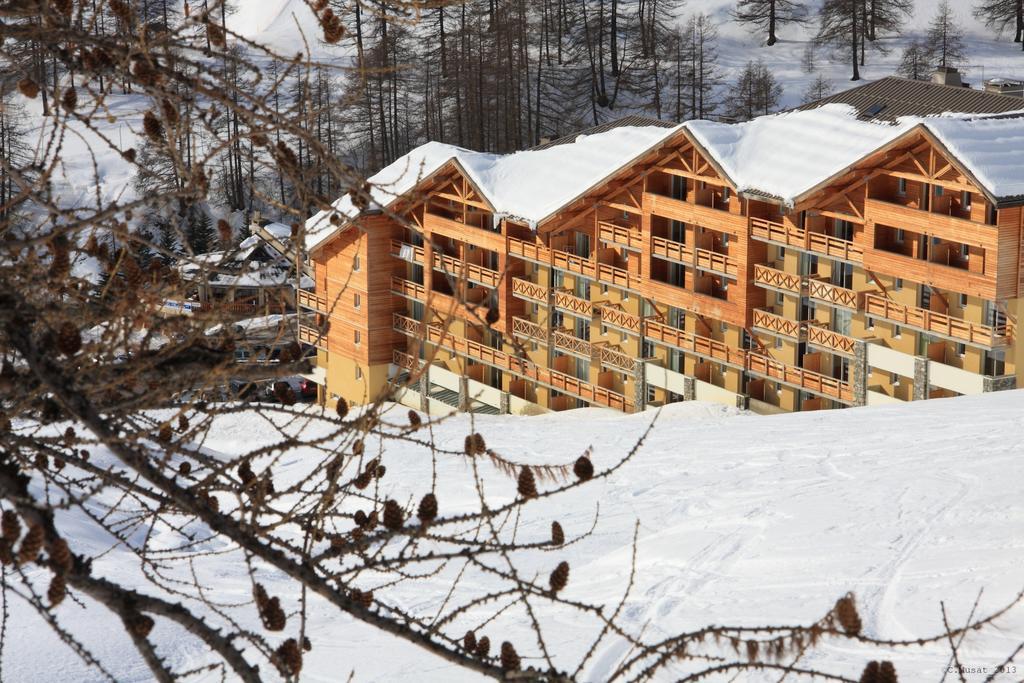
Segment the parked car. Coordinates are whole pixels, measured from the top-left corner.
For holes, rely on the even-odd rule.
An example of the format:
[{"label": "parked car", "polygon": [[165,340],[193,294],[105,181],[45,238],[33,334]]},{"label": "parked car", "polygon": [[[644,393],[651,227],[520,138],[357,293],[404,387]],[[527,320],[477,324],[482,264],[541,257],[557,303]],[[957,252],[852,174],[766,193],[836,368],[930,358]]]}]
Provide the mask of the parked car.
[{"label": "parked car", "polygon": [[317,385],[309,380],[299,376],[293,376],[278,379],[266,383],[265,394],[267,399],[284,403],[299,401],[307,402],[317,398]]}]

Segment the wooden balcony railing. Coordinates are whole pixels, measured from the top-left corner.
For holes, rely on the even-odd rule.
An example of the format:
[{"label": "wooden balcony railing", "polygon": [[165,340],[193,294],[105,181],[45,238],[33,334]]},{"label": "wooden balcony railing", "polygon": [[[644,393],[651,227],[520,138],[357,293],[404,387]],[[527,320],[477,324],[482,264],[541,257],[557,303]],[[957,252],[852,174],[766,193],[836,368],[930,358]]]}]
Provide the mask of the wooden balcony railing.
[{"label": "wooden balcony railing", "polygon": [[592,351],[591,344],[587,341],[576,337],[570,334],[557,330],[552,332],[551,339],[555,346],[561,350],[571,354],[588,358],[592,357]]},{"label": "wooden balcony railing", "polygon": [[792,293],[798,295],[802,293],[804,282],[801,276],[789,273],[767,266],[758,264],[754,266],[754,281],[757,285],[768,288]]},{"label": "wooden balcony railing", "polygon": [[846,356],[853,356],[856,350],[857,340],[822,326],[807,326],[807,342],[812,345]]},{"label": "wooden balcony railing", "polygon": [[588,317],[592,315],[592,305],[590,301],[577,296],[573,293],[567,290],[555,290],[553,300],[554,305],[557,307],[581,316]]},{"label": "wooden balcony railing", "polygon": [[569,252],[560,250],[551,250],[552,265],[557,268],[591,278],[596,278],[597,274],[597,265],[593,259],[578,256]]},{"label": "wooden balcony railing", "polygon": [[627,330],[637,334],[641,332],[642,319],[638,316],[618,308],[614,308],[609,306],[604,306],[600,307],[601,324]]},{"label": "wooden balcony railing", "polygon": [[776,222],[761,218],[751,217],[749,221],[751,236],[762,241],[769,241],[806,250],[806,233],[804,229]]},{"label": "wooden balcony railing", "polygon": [[848,262],[863,263],[864,251],[862,246],[851,241],[834,237],[821,233],[807,232],[808,243],[807,250]]},{"label": "wooden balcony railing", "polygon": [[693,263],[693,252],[692,248],[685,244],[660,237],[652,237],[652,255],[658,257],[677,262],[683,263],[689,265]]},{"label": "wooden balcony railing", "polygon": [[531,321],[518,317],[513,317],[513,334],[525,337],[531,340],[546,344],[548,343],[547,331],[545,327]]},{"label": "wooden balcony railing", "polygon": [[749,372],[779,381],[809,391],[846,402],[853,402],[853,390],[849,382],[798,367],[785,364],[772,358],[753,352],[746,352],[746,369]]},{"label": "wooden balcony railing", "polygon": [[864,295],[864,308],[865,314],[926,332],[946,337],[951,339],[989,347],[1006,346],[1010,341],[1012,332],[1008,324],[996,327],[967,321],[944,314],[921,308],[902,305],[878,294],[868,293]]},{"label": "wooden balcony railing", "polygon": [[395,294],[420,301],[424,301],[426,297],[426,292],[424,286],[408,280],[395,276],[391,277],[391,291]]},{"label": "wooden balcony railing", "polygon": [[834,306],[844,307],[858,311],[862,307],[863,294],[849,289],[832,284],[825,280],[810,278],[808,282],[808,295],[812,298]]},{"label": "wooden balcony railing", "polygon": [[327,332],[303,324],[299,324],[297,332],[299,342],[311,345],[321,350],[328,351],[327,336]]},{"label": "wooden balcony railing", "polygon": [[418,370],[422,366],[423,361],[412,355],[394,348],[393,352],[392,363],[398,367],[401,368],[412,371]]},{"label": "wooden balcony railing", "polygon": [[437,325],[425,326],[418,322],[396,313],[394,317],[396,329],[418,337],[454,353],[495,367],[573,395],[591,403],[595,403],[631,413],[635,406],[634,401],[612,390],[594,385],[566,374],[539,366],[526,359],[516,357],[478,342],[455,336]]},{"label": "wooden balcony railing", "polygon": [[547,302],[547,288],[542,285],[520,278],[512,278],[512,289],[513,295],[533,301],[546,304]]},{"label": "wooden balcony railing", "polygon": [[639,291],[642,286],[643,280],[640,276],[632,273],[626,270],[602,263],[596,264],[597,278],[600,282],[606,283],[621,288],[630,290]]},{"label": "wooden balcony railing", "polygon": [[425,253],[423,247],[404,242],[397,239],[392,239],[390,243],[391,251],[391,255],[397,258],[421,264],[424,264]]},{"label": "wooden balcony railing", "polygon": [[593,356],[602,366],[612,367],[628,373],[635,373],[642,362],[630,355],[612,348],[606,344],[601,344],[595,343],[590,345],[594,353]]},{"label": "wooden balcony railing", "polygon": [[501,275],[496,271],[446,255],[435,252],[433,256],[433,265],[435,269],[441,270],[455,277],[464,277],[468,280],[489,287],[496,287],[500,283]]},{"label": "wooden balcony railing", "polygon": [[623,246],[629,249],[637,250],[641,250],[643,239],[641,231],[637,230],[633,228],[602,221],[598,223],[598,236],[599,240]]},{"label": "wooden balcony railing", "polygon": [[653,320],[644,320],[644,333],[647,338],[707,358],[713,359],[739,367],[743,367],[745,363],[745,350],[732,348],[723,342],[678,329]]},{"label": "wooden balcony railing", "polygon": [[704,270],[708,270],[727,275],[736,277],[738,273],[738,262],[730,256],[709,250],[697,248],[694,253],[695,255],[695,262],[696,267]]},{"label": "wooden balcony railing", "polygon": [[753,327],[774,334],[792,338],[799,340],[803,340],[803,326],[801,322],[784,317],[763,309],[755,309],[753,312]]},{"label": "wooden balcony railing", "polygon": [[507,251],[509,255],[516,256],[528,260],[542,264],[547,265],[551,263],[551,250],[542,245],[509,236],[507,239]]},{"label": "wooden balcony railing", "polygon": [[313,310],[323,314],[328,314],[328,305],[326,297],[313,291],[301,290],[297,290],[297,305],[302,308]]}]

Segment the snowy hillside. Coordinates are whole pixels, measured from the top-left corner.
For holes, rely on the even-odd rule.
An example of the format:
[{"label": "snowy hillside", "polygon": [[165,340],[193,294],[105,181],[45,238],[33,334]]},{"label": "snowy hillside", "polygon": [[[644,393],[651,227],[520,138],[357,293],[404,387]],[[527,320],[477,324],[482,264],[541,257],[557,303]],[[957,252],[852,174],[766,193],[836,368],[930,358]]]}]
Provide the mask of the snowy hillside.
[{"label": "snowy hillside", "polygon": [[[569,537],[587,531],[598,515],[596,532],[579,543],[541,558],[536,570],[551,566],[552,554],[569,561],[573,576],[563,597],[615,603],[627,585],[634,525],[639,524],[638,581],[626,604],[626,624],[655,638],[704,624],[804,623],[818,619],[847,590],[858,595],[867,635],[895,639],[933,634],[943,630],[939,601],[944,601],[953,623],[962,623],[981,590],[980,614],[1004,605],[1024,586],[1024,467],[1020,466],[1024,424],[1024,390],[900,406],[759,417],[704,403],[674,404],[663,411],[648,444],[618,472],[552,504],[542,501],[528,505],[520,529],[525,536],[544,536],[553,518],[561,521]],[[395,642],[315,601],[307,629],[314,648],[306,657],[303,679],[314,681],[429,681],[468,680],[439,659]],[[596,466],[607,466],[625,454],[655,413],[626,416],[596,408],[531,418],[474,416],[491,449],[522,462],[570,464],[589,442]],[[94,681],[104,677],[85,668],[19,600],[12,603],[2,667],[8,681]],[[903,681],[939,681],[947,665],[948,651],[938,646],[881,653],[850,645],[827,643],[803,664],[823,666],[856,679],[866,659],[891,656]],[[123,635],[96,631],[86,611],[69,599],[56,611],[60,622],[84,640],[118,681],[144,681],[151,676]],[[968,665],[994,666],[1024,639],[1024,610],[1018,609],[996,629],[968,636],[961,656]],[[238,415],[219,419],[205,446],[225,454],[278,440],[280,434],[262,417]],[[95,574],[136,582],[138,560],[67,516],[75,546],[96,553]],[[430,479],[430,460],[410,447],[385,453],[387,493],[400,501],[422,492],[422,482]],[[200,577],[219,601],[231,603],[251,600],[245,565],[228,552]],[[443,513],[472,508],[476,497],[464,459],[440,460],[438,497]],[[419,613],[432,613],[452,580],[444,574],[385,593],[387,599]],[[161,653],[183,669],[207,662],[207,652],[169,626],[159,625],[153,634]],[[587,635],[567,615],[549,614],[546,621],[551,641],[571,657],[587,644]],[[600,681],[618,664],[628,648],[614,640],[593,659],[583,679]],[[459,415],[434,429],[438,444],[459,449],[471,416]],[[513,497],[516,484],[483,464],[489,492],[497,503]],[[282,463],[274,478],[286,481],[302,469],[301,451]],[[293,604],[298,596],[268,571],[260,580]],[[526,623],[512,623],[491,635],[526,640]],[[219,672],[196,678],[219,681]],[[255,619],[255,609],[239,613]]]}]

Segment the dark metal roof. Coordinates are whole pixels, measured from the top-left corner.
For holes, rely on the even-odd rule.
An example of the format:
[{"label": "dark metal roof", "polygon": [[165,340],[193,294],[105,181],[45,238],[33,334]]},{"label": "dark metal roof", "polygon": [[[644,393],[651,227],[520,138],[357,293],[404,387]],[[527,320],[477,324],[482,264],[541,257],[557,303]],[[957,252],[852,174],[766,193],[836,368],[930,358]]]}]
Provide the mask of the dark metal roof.
[{"label": "dark metal roof", "polygon": [[855,107],[863,119],[892,121],[901,116],[913,115],[920,116],[934,115],[946,112],[969,113],[1000,113],[1024,109],[1024,100],[1016,97],[967,88],[936,84],[929,81],[918,81],[895,77],[888,77],[840,92],[797,108],[801,110],[813,109],[829,103],[843,103]]},{"label": "dark metal roof", "polygon": [[546,149],[564,144],[572,143],[580,135],[589,135],[603,133],[621,127],[650,127],[671,128],[679,125],[673,122],[655,119],[639,115],[629,115],[572,133],[530,148],[532,150],[539,150]]}]

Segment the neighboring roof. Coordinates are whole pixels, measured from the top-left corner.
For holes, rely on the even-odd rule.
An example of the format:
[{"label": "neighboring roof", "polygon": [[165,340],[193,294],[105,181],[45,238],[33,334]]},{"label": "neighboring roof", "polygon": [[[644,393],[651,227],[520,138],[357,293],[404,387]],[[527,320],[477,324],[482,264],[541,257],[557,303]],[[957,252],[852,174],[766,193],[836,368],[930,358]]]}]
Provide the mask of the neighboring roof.
[{"label": "neighboring roof", "polygon": [[646,127],[675,128],[678,124],[674,122],[651,118],[639,115],[629,115],[584,129],[534,146],[530,150],[541,150],[573,142],[580,135],[593,135],[610,131],[617,128],[630,127]]},{"label": "neighboring roof", "polygon": [[[594,135],[578,134],[569,142],[543,149],[521,151],[504,155],[482,153],[436,142],[427,143],[415,149],[368,179],[374,209],[385,208],[449,162],[455,163],[491,206],[495,213],[536,225],[668,138],[682,126],[617,127]],[[306,248],[311,253],[340,228],[332,224],[328,211],[321,211],[308,220],[306,226]],[[346,220],[358,214],[348,194],[332,204],[332,210]]]},{"label": "neighboring roof", "polygon": [[[1024,116],[1024,112],[1019,111],[1014,115],[1004,115],[983,117],[948,116],[925,119],[924,125],[956,159],[960,161],[982,187],[989,191],[999,206],[1024,203]],[[1024,101],[1018,104],[1024,109]]]},{"label": "neighboring roof", "polygon": [[1023,108],[1021,100],[1006,95],[963,87],[958,87],[891,76],[840,92],[802,106],[797,110],[808,110],[835,103],[846,104],[855,108],[860,116],[866,119],[880,120],[893,122],[904,116],[931,116],[949,112],[976,114],[1009,112]]}]

